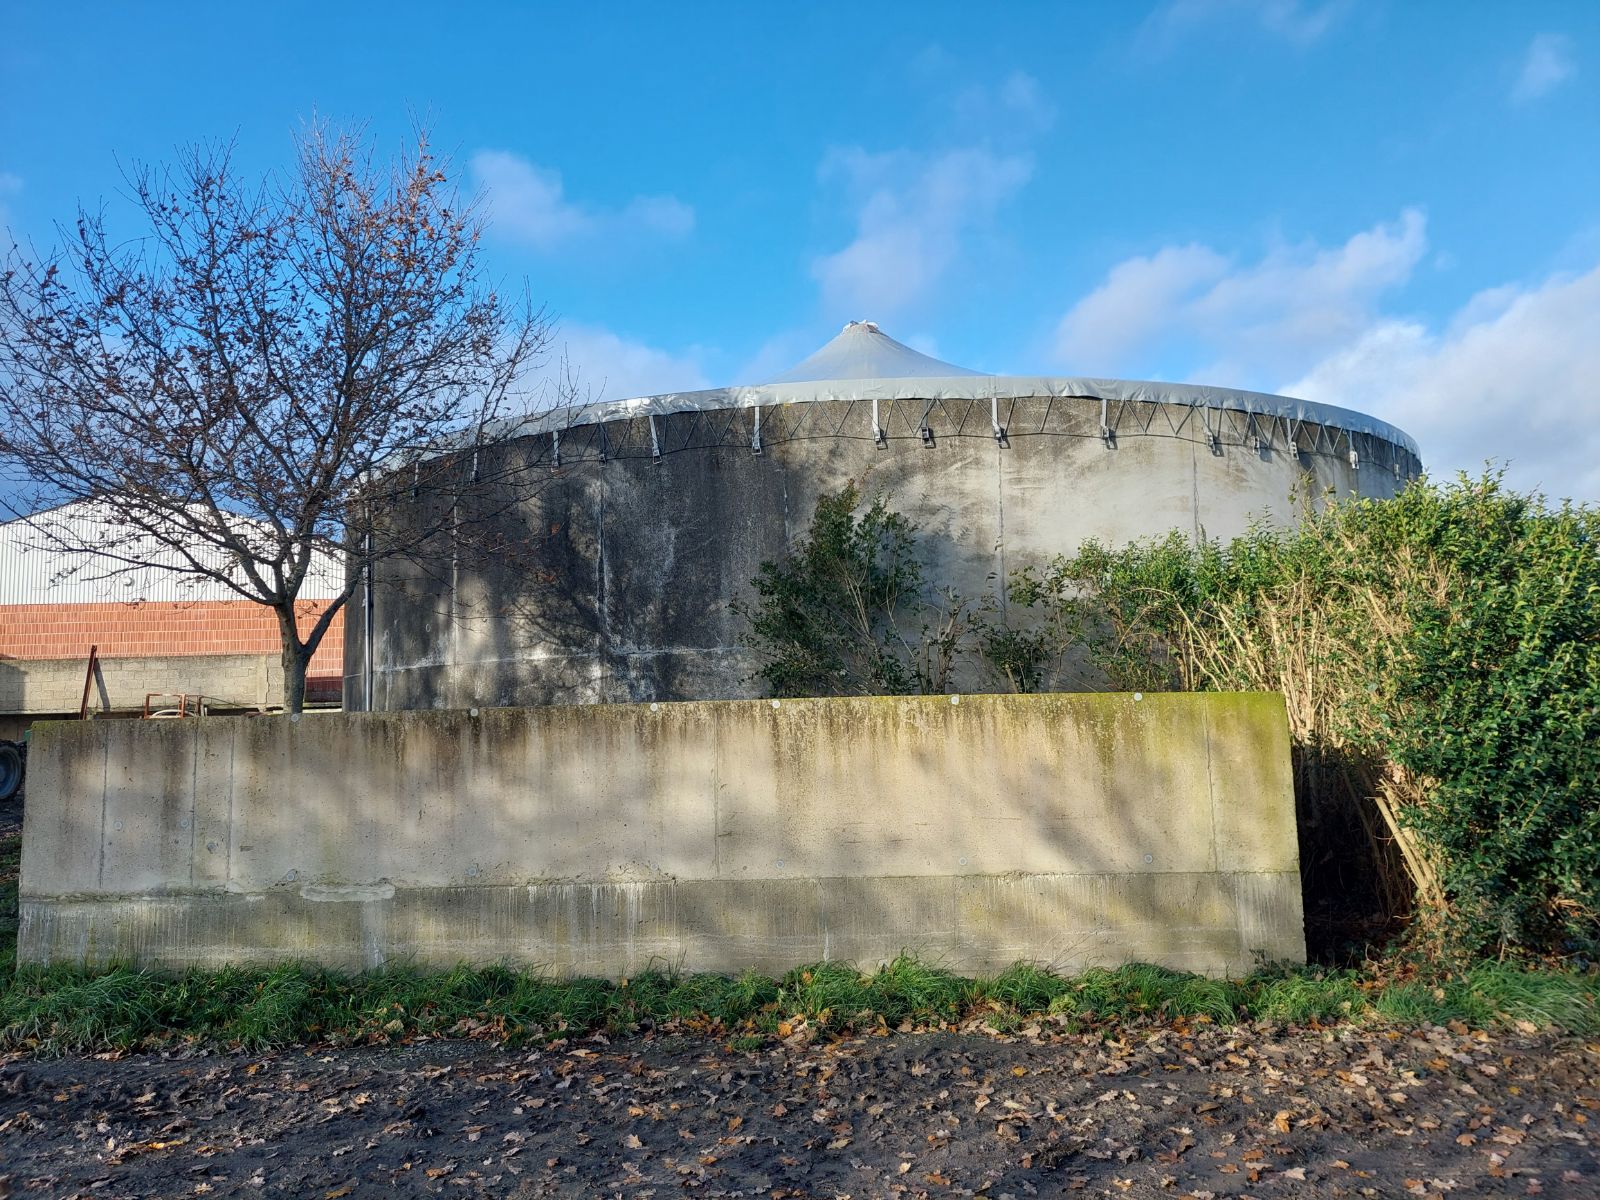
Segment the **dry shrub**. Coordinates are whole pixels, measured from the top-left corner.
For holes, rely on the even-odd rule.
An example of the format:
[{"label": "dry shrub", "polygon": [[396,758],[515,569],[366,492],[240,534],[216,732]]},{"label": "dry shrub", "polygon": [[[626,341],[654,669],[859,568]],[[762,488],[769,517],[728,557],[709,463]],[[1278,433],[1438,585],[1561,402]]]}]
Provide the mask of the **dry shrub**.
[{"label": "dry shrub", "polygon": [[1586,952],[1595,945],[1600,833],[1595,779],[1600,778],[1600,513],[1509,492],[1491,475],[1444,485],[1422,481],[1394,500],[1327,503],[1287,534],[1260,528],[1228,543],[1170,537],[1116,549],[1089,542],[1076,554],[1018,574],[1011,594],[1066,644],[1084,647],[1116,687],[1278,691],[1285,697],[1295,758],[1307,892],[1314,905],[1342,890],[1366,889],[1372,906],[1391,917],[1413,916],[1423,944],[1444,951]]}]

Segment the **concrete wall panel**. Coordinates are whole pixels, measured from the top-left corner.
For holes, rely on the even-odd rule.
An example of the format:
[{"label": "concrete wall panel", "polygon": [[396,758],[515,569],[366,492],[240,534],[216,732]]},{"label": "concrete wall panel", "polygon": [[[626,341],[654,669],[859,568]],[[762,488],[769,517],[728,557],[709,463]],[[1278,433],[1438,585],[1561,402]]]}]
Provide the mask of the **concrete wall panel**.
[{"label": "concrete wall panel", "polygon": [[505,960],[613,976],[656,962],[713,970],[780,969],[824,956],[871,962],[910,950],[966,970],[995,970],[1021,957],[1068,967],[1142,959],[1216,973],[1244,971],[1256,957],[1301,960],[1304,950],[1287,728],[1280,697],[1200,694],[991,696],[720,702],[147,722],[44,723],[37,731],[23,834],[21,960],[173,966],[301,958],[354,968],[401,958],[431,965]]},{"label": "concrete wall panel", "polygon": [[[89,712],[140,712],[149,692],[167,695],[162,705],[176,706],[173,694],[203,695],[214,706],[236,709],[266,708],[282,704],[282,670],[279,652],[267,654],[211,654],[99,659],[90,685]],[[15,659],[0,661],[0,713],[47,716],[76,713],[84,696],[86,659]],[[320,684],[314,674],[310,685],[325,694],[327,679],[339,683],[337,652],[329,661],[321,650],[312,670],[328,672]]]}]

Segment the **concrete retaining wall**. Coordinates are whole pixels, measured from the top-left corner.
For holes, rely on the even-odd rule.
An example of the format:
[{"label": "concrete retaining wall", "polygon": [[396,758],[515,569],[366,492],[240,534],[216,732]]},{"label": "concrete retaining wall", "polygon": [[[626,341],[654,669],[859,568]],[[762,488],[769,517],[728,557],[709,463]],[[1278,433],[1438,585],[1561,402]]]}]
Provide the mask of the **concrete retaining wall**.
[{"label": "concrete retaining wall", "polygon": [[1287,727],[1281,697],[1254,694],[993,696],[726,702],[244,718],[158,723],[50,723],[35,730],[22,860],[20,957],[23,962],[194,964],[297,958],[356,968],[401,959],[435,965],[506,960],[610,977],[665,963],[703,970],[778,969],[825,957],[871,963],[907,950],[965,971],[993,970],[1022,958],[1068,967],[1139,959],[1214,973],[1244,972],[1256,958],[1303,960],[1304,944]]},{"label": "concrete retaining wall", "polygon": [[[238,655],[203,655],[99,659],[89,692],[90,711],[97,713],[116,710],[141,711],[148,693],[198,693],[231,706],[260,707],[281,702],[282,671],[278,653]],[[0,712],[24,714],[76,714],[83,697],[86,665],[84,660],[45,659],[21,660],[0,660]]]}]

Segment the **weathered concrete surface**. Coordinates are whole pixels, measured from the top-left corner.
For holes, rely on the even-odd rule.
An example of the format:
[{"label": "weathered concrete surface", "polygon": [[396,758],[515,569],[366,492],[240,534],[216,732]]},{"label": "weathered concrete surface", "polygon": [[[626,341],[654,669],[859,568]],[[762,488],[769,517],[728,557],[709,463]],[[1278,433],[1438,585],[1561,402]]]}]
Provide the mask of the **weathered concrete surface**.
[{"label": "weathered concrete surface", "polygon": [[19,952],[22,962],[193,964],[296,958],[356,968],[402,958],[432,965],[505,960],[613,976],[663,962],[698,970],[776,969],[825,957],[871,962],[907,951],[966,970],[993,970],[1021,958],[1069,967],[1140,959],[1214,973],[1245,971],[1256,958],[1303,960],[1304,946],[1287,728],[1281,698],[1270,695],[1075,695],[718,702],[257,718],[158,723],[51,723],[36,730],[24,831]]},{"label": "weathered concrete surface", "polygon": [[[867,495],[881,491],[916,524],[930,579],[976,599],[1016,567],[1074,551],[1088,537],[1115,544],[1177,530],[1227,539],[1259,520],[1287,527],[1305,504],[1327,495],[1390,497],[1421,468],[1409,450],[1364,434],[1165,404],[1118,404],[1104,415],[1116,437],[1102,441],[1099,402],[1072,398],[1006,399],[1000,410],[1008,444],[996,445],[985,401],[885,402],[877,412],[887,438],[878,446],[870,403],[837,401],[779,406],[763,413],[763,453],[752,455],[750,411],[681,412],[656,418],[657,462],[644,418],[577,427],[561,435],[559,467],[551,434],[524,437],[480,454],[482,514],[493,514],[493,555],[422,540],[431,566],[397,559],[378,564],[370,611],[371,677],[367,675],[367,605],[347,608],[345,707],[384,710],[510,705],[754,698],[761,690],[733,603],[748,598],[760,563],[778,558],[809,525],[818,497],[855,480]],[[1000,686],[965,664],[957,688],[979,692]],[[1078,691],[1090,681],[1062,675],[1049,686]],[[411,520],[403,494],[393,519]],[[932,446],[918,435],[926,421]]]},{"label": "weathered concrete surface", "polygon": [[[148,693],[205,695],[211,703],[230,708],[262,708],[282,702],[282,667],[279,653],[265,654],[211,654],[98,658],[88,696],[90,713],[142,710]],[[25,716],[76,715],[84,694],[86,663],[84,659],[0,659],[0,714]]]}]

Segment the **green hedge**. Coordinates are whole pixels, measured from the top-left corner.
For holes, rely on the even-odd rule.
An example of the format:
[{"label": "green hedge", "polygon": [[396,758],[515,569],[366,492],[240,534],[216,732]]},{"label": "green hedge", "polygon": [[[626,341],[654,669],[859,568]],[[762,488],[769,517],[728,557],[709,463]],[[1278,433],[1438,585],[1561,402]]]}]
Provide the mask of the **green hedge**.
[{"label": "green hedge", "polygon": [[1348,764],[1340,785],[1365,794],[1393,835],[1420,893],[1421,931],[1436,948],[1459,953],[1595,954],[1600,926],[1600,512],[1514,492],[1492,475],[1410,485],[1397,499],[1329,502],[1289,534],[1259,528],[1231,542],[1193,543],[1179,536],[1117,548],[1094,544],[1012,580],[1012,598],[1054,635],[1053,649],[1084,647],[1115,685],[1216,689],[1265,688],[1286,694],[1295,740],[1307,758]]}]

